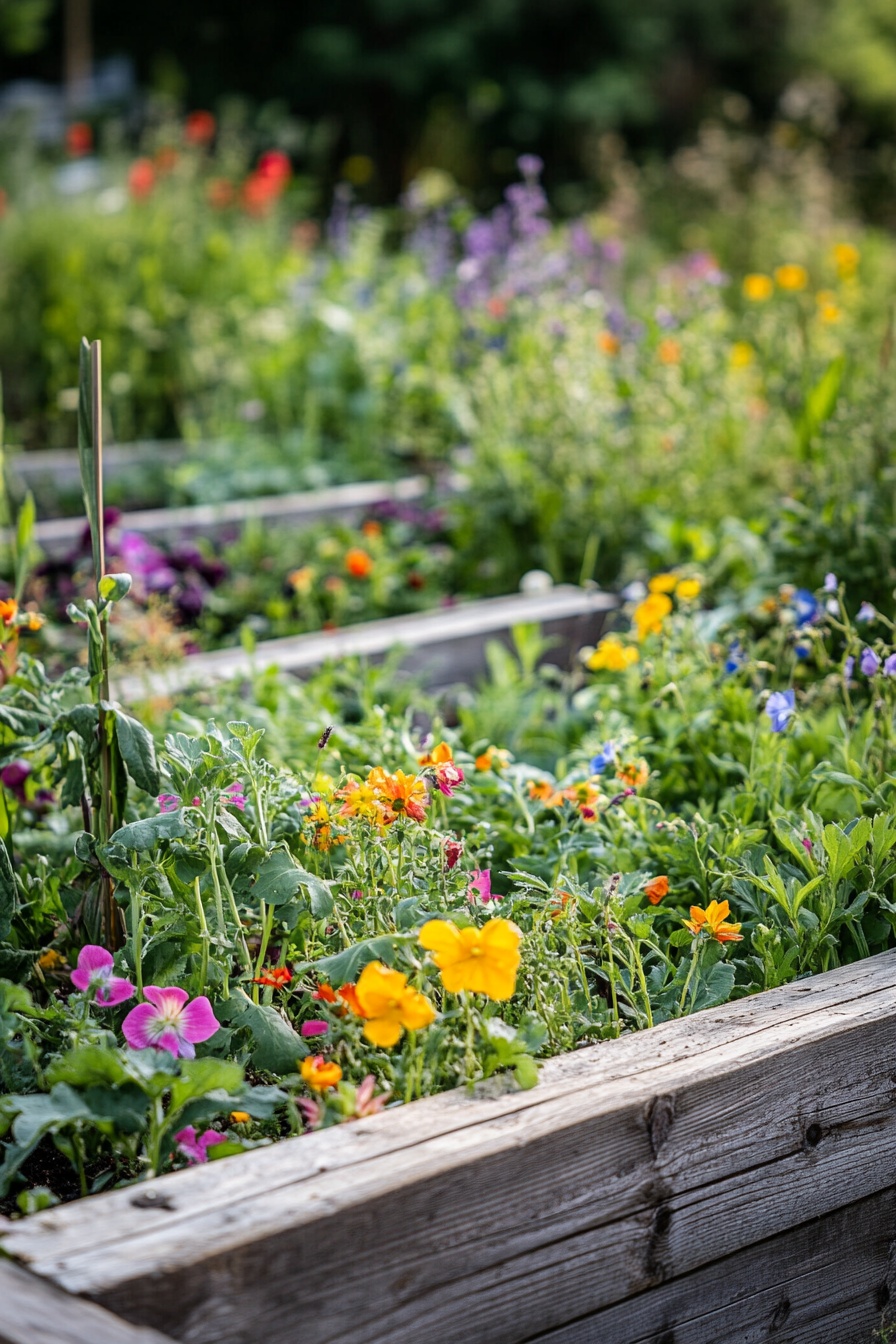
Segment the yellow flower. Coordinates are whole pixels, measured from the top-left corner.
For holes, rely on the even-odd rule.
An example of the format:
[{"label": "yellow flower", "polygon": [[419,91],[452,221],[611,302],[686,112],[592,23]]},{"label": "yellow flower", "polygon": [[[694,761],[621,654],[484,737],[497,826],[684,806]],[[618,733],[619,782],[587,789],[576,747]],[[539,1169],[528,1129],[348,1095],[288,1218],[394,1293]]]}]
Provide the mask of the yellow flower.
[{"label": "yellow flower", "polygon": [[398,971],[387,968],[379,962],[371,962],[364,968],[355,986],[356,997],[365,1021],[363,1034],[374,1045],[388,1047],[395,1045],[405,1030],[418,1030],[431,1024],[435,1019],[435,1010],[427,998],[420,992],[407,986],[407,977]]},{"label": "yellow flower", "polygon": [[230,1112],[230,1119],[232,1123],[239,1124],[248,1123],[251,1117],[248,1112],[237,1110]]},{"label": "yellow flower", "polygon": [[700,580],[696,578],[686,578],[679,581],[675,589],[675,595],[683,601],[691,601],[696,599],[699,595],[702,588],[702,584]]},{"label": "yellow flower", "polygon": [[307,1056],[301,1063],[301,1077],[310,1088],[317,1091],[324,1091],[337,1085],[342,1077],[342,1068],[334,1062],[325,1060],[322,1055]]},{"label": "yellow flower", "polygon": [[500,771],[510,763],[510,753],[491,744],[483,753],[475,758],[475,769],[480,772],[495,771]]},{"label": "yellow flower", "polygon": [[838,304],[832,301],[819,302],[818,307],[818,316],[821,321],[825,323],[832,324],[840,321],[842,316],[841,310]]},{"label": "yellow flower", "polygon": [[691,920],[683,920],[684,925],[696,936],[704,932],[720,943],[743,940],[739,931],[741,927],[740,923],[726,923],[730,910],[728,900],[718,902],[713,899],[705,909],[693,905],[690,909]]},{"label": "yellow flower", "polygon": [[287,577],[287,581],[294,591],[303,595],[307,595],[311,592],[315,576],[314,570],[311,566],[305,565],[289,573]]},{"label": "yellow flower", "polygon": [[839,243],[832,248],[832,256],[839,276],[844,279],[852,278],[856,274],[860,260],[860,253],[857,247],[850,243]]},{"label": "yellow flower", "polygon": [[635,609],[633,615],[637,628],[637,637],[640,643],[649,635],[661,633],[663,620],[672,611],[672,601],[665,593],[654,593],[649,594]]},{"label": "yellow flower", "polygon": [[655,576],[649,580],[648,587],[650,593],[670,593],[675,589],[678,579],[676,574],[668,572],[664,572]]},{"label": "yellow flower", "polygon": [[432,766],[446,763],[453,762],[453,753],[452,749],[448,743],[443,741],[438,744],[430,751],[418,756],[418,764],[422,766]]},{"label": "yellow flower", "polygon": [[805,289],[808,284],[809,278],[808,273],[805,267],[796,263],[787,263],[775,269],[775,278],[781,289],[794,292]]},{"label": "yellow flower", "polygon": [[435,963],[439,967],[446,990],[453,993],[465,991],[484,994],[492,1000],[508,1000],[515,991],[516,975],[521,959],[519,948],[522,932],[515,923],[502,918],[493,918],[480,928],[468,927],[461,929],[450,921],[438,919],[428,920],[420,930],[419,941],[423,947],[433,952]]},{"label": "yellow flower", "polygon": [[754,356],[754,351],[752,346],[746,341],[737,341],[732,346],[729,355],[729,363],[731,368],[735,369],[739,369],[747,367],[753,362]]},{"label": "yellow flower", "polygon": [[66,962],[65,957],[56,950],[51,948],[43,952],[38,959],[37,963],[41,970],[53,972],[60,969],[65,966]]},{"label": "yellow flower", "polygon": [[339,812],[339,816],[362,817],[375,822],[381,821],[382,807],[379,799],[372,786],[366,782],[360,782],[354,779],[349,779],[345,786],[336,792],[336,797],[344,800]]},{"label": "yellow flower", "polygon": [[638,650],[631,646],[624,645],[619,637],[611,634],[602,639],[596,648],[587,658],[586,665],[592,671],[605,670],[615,672],[624,671],[639,660]]},{"label": "yellow flower", "polygon": [[752,302],[765,302],[771,297],[774,289],[774,283],[769,276],[759,273],[751,273],[744,277],[742,291],[745,298]]}]

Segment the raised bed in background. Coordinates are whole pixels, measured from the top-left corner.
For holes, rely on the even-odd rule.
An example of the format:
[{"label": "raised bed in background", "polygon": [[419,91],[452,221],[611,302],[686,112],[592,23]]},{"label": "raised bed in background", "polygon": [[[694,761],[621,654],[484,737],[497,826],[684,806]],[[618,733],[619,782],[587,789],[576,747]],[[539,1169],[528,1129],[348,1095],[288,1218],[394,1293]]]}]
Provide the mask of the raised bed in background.
[{"label": "raised bed in background", "polygon": [[781,1339],[789,1344],[867,1344],[894,1286],[889,1254],[896,1217],[896,1121],[892,1043],[896,1026],[896,952],[549,1061],[533,1091],[455,1091],[216,1164],[174,1174],[7,1224],[2,1249],[29,1268],[31,1301],[46,1281],[48,1311],[58,1312],[58,1288],[191,1344],[295,1344],[332,1344],[361,1335],[368,1344],[725,1344]]},{"label": "raised bed in background", "polygon": [[252,654],[239,647],[195,655],[174,666],[159,671],[113,676],[113,694],[127,704],[147,697],[177,693],[192,686],[247,675],[272,667],[297,676],[307,675],[326,661],[358,656],[378,662],[396,647],[406,650],[401,665],[406,672],[421,677],[430,689],[439,690],[460,682],[473,683],[486,669],[486,644],[496,638],[510,646],[514,626],[536,623],[553,643],[545,659],[563,667],[570,664],[579,648],[597,640],[608,612],[616,608],[619,599],[599,590],[560,585],[536,594],[517,594],[438,608],[432,611],[368,622],[329,631],[260,642]]}]

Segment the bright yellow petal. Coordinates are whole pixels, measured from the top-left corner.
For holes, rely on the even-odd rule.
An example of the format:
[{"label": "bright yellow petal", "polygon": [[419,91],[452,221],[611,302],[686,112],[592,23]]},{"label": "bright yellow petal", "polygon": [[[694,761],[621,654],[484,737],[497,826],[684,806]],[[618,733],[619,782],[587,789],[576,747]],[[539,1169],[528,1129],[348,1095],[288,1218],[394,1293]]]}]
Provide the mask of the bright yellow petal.
[{"label": "bright yellow petal", "polygon": [[503,918],[492,918],[481,929],[482,942],[489,950],[501,948],[517,953],[522,936],[522,930],[513,922]]},{"label": "bright yellow petal", "polygon": [[419,1030],[429,1025],[435,1020],[436,1014],[435,1009],[425,995],[417,991],[409,990],[403,995],[400,1008],[402,1025],[409,1030]]},{"label": "bright yellow petal", "polygon": [[382,1047],[390,1047],[396,1044],[402,1035],[403,1028],[399,1021],[388,1018],[374,1018],[365,1021],[363,1035],[374,1045]]},{"label": "bright yellow petal", "polygon": [[460,931],[455,924],[446,920],[434,919],[426,922],[421,928],[418,936],[421,946],[435,953],[438,965],[442,964],[439,958],[451,959],[464,955],[464,948],[460,936]]}]

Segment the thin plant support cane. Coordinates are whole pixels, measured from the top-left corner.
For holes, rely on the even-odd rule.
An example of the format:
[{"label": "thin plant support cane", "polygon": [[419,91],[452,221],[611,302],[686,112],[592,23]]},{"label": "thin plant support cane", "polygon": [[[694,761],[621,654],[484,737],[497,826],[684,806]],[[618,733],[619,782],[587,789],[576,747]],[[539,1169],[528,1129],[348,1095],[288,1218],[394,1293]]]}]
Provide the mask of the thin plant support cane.
[{"label": "thin plant support cane", "polygon": [[78,445],[85,508],[90,531],[96,584],[96,601],[87,599],[67,607],[69,618],[86,624],[88,639],[88,675],[96,718],[96,749],[86,754],[87,786],[82,802],[87,846],[96,871],[86,906],[106,946],[114,951],[122,944],[124,931],[122,912],[116,900],[113,878],[96,856],[122,825],[129,775],[144,789],[157,791],[158,779],[151,739],[143,727],[109,702],[109,617],[114,604],[126,596],[131,586],[130,574],[106,573],[103,492],[101,372],[101,342],[80,343]]}]

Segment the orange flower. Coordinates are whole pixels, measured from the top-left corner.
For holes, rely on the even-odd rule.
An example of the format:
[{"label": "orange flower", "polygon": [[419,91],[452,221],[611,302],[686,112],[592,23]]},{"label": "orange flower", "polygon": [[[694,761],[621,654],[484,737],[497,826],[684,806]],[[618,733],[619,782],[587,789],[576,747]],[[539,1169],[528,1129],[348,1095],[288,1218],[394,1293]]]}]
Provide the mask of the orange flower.
[{"label": "orange flower", "polygon": [[345,555],[345,568],[351,577],[362,579],[368,578],[374,567],[374,562],[368,553],[359,547],[351,547]]},{"label": "orange flower", "polygon": [[51,948],[41,954],[37,961],[37,965],[44,971],[52,972],[60,969],[65,966],[66,962],[65,957],[56,950]]},{"label": "orange flower", "polygon": [[22,623],[23,627],[31,632],[35,632],[41,629],[45,623],[46,618],[43,614],[36,612],[29,612]]},{"label": "orange flower", "polygon": [[320,799],[309,813],[306,819],[306,824],[312,827],[314,832],[310,842],[314,847],[323,852],[327,851],[337,843],[337,837],[333,834],[332,818],[326,803]]},{"label": "orange flower", "polygon": [[648,593],[646,598],[636,606],[633,615],[637,628],[637,637],[640,643],[649,635],[661,633],[664,618],[672,611],[672,601],[665,593]]},{"label": "orange flower", "polygon": [[187,143],[199,146],[206,145],[214,138],[216,130],[216,121],[214,115],[206,110],[196,110],[187,115],[184,126],[184,137]]},{"label": "orange flower", "polygon": [[249,1113],[244,1111],[237,1110],[230,1112],[230,1121],[235,1124],[241,1124],[248,1123],[251,1118]]},{"label": "orange flower", "polygon": [[669,889],[669,881],[667,875],[660,875],[647,882],[644,887],[644,891],[647,896],[650,903],[657,906],[668,893]]},{"label": "orange flower", "polygon": [[698,906],[692,906],[690,910],[691,920],[683,920],[684,925],[696,936],[705,933],[711,938],[721,943],[742,940],[742,936],[739,931],[741,927],[740,923],[727,923],[727,917],[730,913],[728,900],[720,902],[712,900],[705,910]]},{"label": "orange flower", "polygon": [[551,905],[555,907],[550,913],[550,917],[553,922],[560,920],[565,913],[569,902],[572,898],[571,893],[563,890],[558,890],[551,899]]},{"label": "orange flower", "polygon": [[361,530],[364,536],[370,539],[378,539],[382,534],[382,526],[377,520],[366,520],[362,525]]},{"label": "orange flower", "polygon": [[338,991],[338,998],[341,1004],[342,1004],[357,1016],[363,1017],[364,1013],[357,995],[356,984],[349,982],[340,987]]},{"label": "orange flower", "polygon": [[647,783],[649,776],[649,768],[646,761],[639,757],[636,761],[626,762],[617,767],[616,778],[628,787],[633,788],[641,788]]},{"label": "orange flower", "polygon": [[681,348],[679,342],[671,338],[665,338],[659,344],[657,351],[658,357],[661,363],[668,365],[676,365],[680,363],[681,359]]},{"label": "orange flower", "polygon": [[603,353],[609,356],[614,356],[618,354],[620,349],[620,342],[618,338],[609,331],[603,331],[597,334],[596,341],[598,349]]},{"label": "orange flower", "polygon": [[419,822],[425,820],[426,796],[426,785],[422,778],[398,771],[393,774],[388,773],[380,767],[375,767],[368,775],[368,784],[372,787],[382,806],[382,822],[389,826],[401,815],[405,815]]},{"label": "orange flower", "polygon": [[18,611],[18,603],[15,598],[9,598],[7,599],[0,599],[0,619],[5,627],[9,627],[13,625]]},{"label": "orange flower", "polygon": [[288,584],[297,592],[306,595],[311,591],[314,578],[314,570],[311,566],[305,565],[290,572],[287,577]]},{"label": "orange flower", "polygon": [[336,992],[329,984],[323,983],[312,993],[312,999],[318,1001],[326,1002],[331,1004],[336,1002],[337,996]]},{"label": "orange flower", "polygon": [[336,1086],[342,1078],[342,1068],[334,1062],[325,1060],[322,1055],[307,1056],[301,1063],[301,1077],[311,1089],[321,1092]]},{"label": "orange flower", "polygon": [[336,792],[336,797],[345,800],[339,811],[339,816],[360,817],[377,822],[382,821],[382,807],[380,799],[371,784],[350,779],[344,787]]},{"label": "orange flower", "polygon": [[528,781],[529,795],[531,799],[542,802],[545,807],[560,807],[564,799],[563,793],[557,791],[554,785],[545,780],[537,781]]},{"label": "orange flower", "polygon": [[365,966],[355,988],[355,995],[365,1021],[363,1032],[366,1039],[376,1046],[390,1047],[396,1044],[405,1030],[412,1031],[421,1029],[431,1024],[436,1018],[436,1011],[424,994],[407,986],[407,976],[374,960]]},{"label": "orange flower", "polygon": [[82,120],[71,124],[67,128],[65,134],[66,153],[72,158],[79,158],[91,153],[93,146],[93,134],[91,126]]},{"label": "orange flower", "polygon": [[480,772],[499,771],[507,766],[510,761],[510,754],[505,750],[498,749],[495,745],[490,745],[485,752],[475,758],[475,769]]},{"label": "orange flower", "polygon": [[151,160],[145,157],[136,159],[131,165],[128,172],[127,181],[129,192],[134,199],[143,199],[151,193],[155,184],[156,173],[155,168]]},{"label": "orange flower", "polygon": [[453,761],[453,751],[449,744],[443,741],[437,745],[430,751],[418,756],[418,763],[422,766],[434,766]]},{"label": "orange flower", "polygon": [[259,984],[276,988],[284,988],[289,984],[292,979],[292,974],[286,967],[278,967],[274,968],[270,968],[261,975],[253,978],[253,983]]},{"label": "orange flower", "polygon": [[604,801],[603,794],[590,780],[577,783],[564,790],[563,797],[575,804],[584,820],[589,821],[595,820],[599,806]]}]

